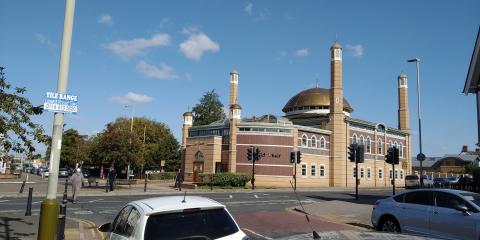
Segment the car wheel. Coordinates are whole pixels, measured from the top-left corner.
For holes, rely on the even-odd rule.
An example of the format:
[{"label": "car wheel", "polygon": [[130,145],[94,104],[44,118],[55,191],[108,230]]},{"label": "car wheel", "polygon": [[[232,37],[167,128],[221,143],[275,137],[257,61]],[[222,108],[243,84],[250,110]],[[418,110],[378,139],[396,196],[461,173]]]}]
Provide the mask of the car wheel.
[{"label": "car wheel", "polygon": [[379,226],[380,226],[379,230],[385,232],[394,232],[396,233],[401,232],[400,227],[398,222],[395,218],[391,217],[386,217],[381,223]]}]

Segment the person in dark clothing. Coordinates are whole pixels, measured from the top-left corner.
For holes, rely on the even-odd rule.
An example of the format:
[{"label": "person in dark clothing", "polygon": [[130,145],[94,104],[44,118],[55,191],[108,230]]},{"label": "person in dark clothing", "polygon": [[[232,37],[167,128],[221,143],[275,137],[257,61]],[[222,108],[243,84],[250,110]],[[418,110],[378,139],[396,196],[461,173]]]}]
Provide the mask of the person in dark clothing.
[{"label": "person in dark clothing", "polygon": [[184,182],[183,173],[181,169],[179,169],[176,175],[175,182],[175,187],[178,187],[179,189],[179,191],[181,191],[183,180]]},{"label": "person in dark clothing", "polygon": [[114,191],[114,187],[116,176],[116,172],[113,166],[110,169],[110,170],[107,177],[108,177],[109,187],[109,189],[110,191]]}]

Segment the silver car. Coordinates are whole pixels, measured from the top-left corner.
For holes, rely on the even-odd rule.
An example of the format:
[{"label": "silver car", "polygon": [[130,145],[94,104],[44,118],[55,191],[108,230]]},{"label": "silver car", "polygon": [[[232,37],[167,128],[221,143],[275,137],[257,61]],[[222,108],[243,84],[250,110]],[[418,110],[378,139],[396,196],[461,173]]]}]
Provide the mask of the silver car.
[{"label": "silver car", "polygon": [[410,191],[391,197],[377,201],[374,206],[371,217],[372,224],[377,230],[391,232],[400,232],[411,233],[446,239],[480,239],[480,194],[464,191],[445,189],[422,189]]}]

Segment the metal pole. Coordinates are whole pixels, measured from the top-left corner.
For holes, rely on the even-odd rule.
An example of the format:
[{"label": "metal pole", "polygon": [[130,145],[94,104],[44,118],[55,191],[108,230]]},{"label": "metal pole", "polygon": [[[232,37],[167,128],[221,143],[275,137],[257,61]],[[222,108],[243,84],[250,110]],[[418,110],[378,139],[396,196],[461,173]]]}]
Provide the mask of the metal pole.
[{"label": "metal pole", "polygon": [[255,160],[256,162],[255,157],[255,153],[256,151],[254,147],[253,152],[253,156],[254,154],[252,161],[253,161],[252,174],[252,190],[256,189],[255,188]]},{"label": "metal pole", "polygon": [[27,202],[27,207],[26,211],[25,216],[31,216],[31,211],[32,201],[33,187],[31,187],[30,186],[29,191]]},{"label": "metal pole", "polygon": [[57,240],[64,240],[65,238],[65,233],[66,213],[66,209],[68,201],[68,195],[67,197],[68,191],[68,177],[65,182],[65,186],[63,196],[62,203],[60,206],[60,213],[58,219],[59,219],[57,233]]},{"label": "metal pole", "polygon": [[476,145],[479,147],[480,147],[480,88],[478,88],[477,91],[476,95],[477,107],[477,135],[478,141]]},{"label": "metal pole", "polygon": [[[59,209],[59,203],[56,199],[58,180],[58,173],[61,147],[63,127],[63,113],[55,113],[54,118],[51,148],[49,176],[46,199],[41,204],[38,233],[38,240],[50,240],[55,238],[55,235],[57,226]],[[57,86],[57,92],[64,94],[67,92],[67,88],[69,67],[70,54],[72,35],[74,16],[75,0],[66,0],[64,24],[59,70]]]},{"label": "metal pole", "polygon": [[144,188],[144,192],[148,191],[147,190],[147,182],[148,174],[145,174],[145,179]]},{"label": "metal pole", "polygon": [[294,176],[294,189],[296,192],[297,180],[297,176],[296,178],[297,172],[297,151],[295,151],[295,158],[294,162],[295,160],[294,165],[295,165]]},{"label": "metal pole", "polygon": [[392,177],[393,191],[393,195],[395,195],[395,176],[396,178],[395,173],[395,162],[393,159],[392,164]]},{"label": "metal pole", "polygon": [[358,165],[356,150],[357,152],[357,146],[355,146],[354,151],[355,167],[355,176],[356,174],[355,179],[356,180],[355,183],[356,189],[355,192],[356,190],[355,197],[357,201],[358,199]]},{"label": "metal pole", "polygon": [[[419,64],[420,60],[418,58],[416,62],[417,76],[417,97],[418,107],[417,105],[418,110],[418,114],[419,132],[419,149],[420,153],[423,153],[422,148],[422,139],[421,120],[421,113],[420,88],[419,66]],[[423,161],[420,161],[420,184],[423,188],[423,178],[421,177],[423,174]]]}]

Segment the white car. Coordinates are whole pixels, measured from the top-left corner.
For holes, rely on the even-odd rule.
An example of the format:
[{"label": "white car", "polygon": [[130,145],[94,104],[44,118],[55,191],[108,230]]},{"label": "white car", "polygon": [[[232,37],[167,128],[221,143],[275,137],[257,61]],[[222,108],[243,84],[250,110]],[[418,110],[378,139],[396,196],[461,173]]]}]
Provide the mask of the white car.
[{"label": "white car", "polygon": [[108,234],[106,239],[117,240],[124,240],[143,239],[147,240],[168,239],[203,239],[207,240],[211,239],[232,240],[249,240],[248,236],[241,230],[224,205],[207,198],[196,196],[166,196],[135,201],[128,203],[118,214],[113,222],[104,224],[98,228],[99,230]]},{"label": "white car", "polygon": [[414,190],[381,200],[377,201],[374,206],[371,217],[372,224],[378,230],[390,232],[400,232],[411,233],[435,237],[445,239],[480,239],[480,194],[464,191],[445,189],[423,189],[421,190]]}]

